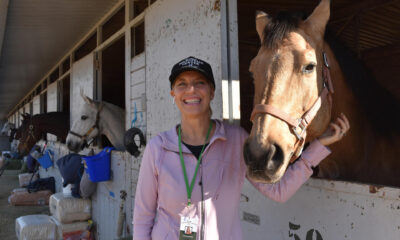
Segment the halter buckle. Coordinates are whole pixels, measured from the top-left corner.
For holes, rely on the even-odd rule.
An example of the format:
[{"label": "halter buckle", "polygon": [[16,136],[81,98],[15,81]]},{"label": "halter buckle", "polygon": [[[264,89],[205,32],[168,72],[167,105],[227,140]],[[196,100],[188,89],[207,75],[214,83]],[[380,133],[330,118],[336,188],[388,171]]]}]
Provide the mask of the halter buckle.
[{"label": "halter buckle", "polygon": [[322,56],[323,54],[324,65],[328,68],[330,68],[329,63],[327,58],[327,54],[324,52],[323,52]]},{"label": "halter buckle", "polygon": [[[302,118],[298,118],[300,119],[296,119],[298,120],[298,124],[297,125],[292,127],[293,132],[295,136],[296,136],[298,140],[303,140],[303,137],[302,137],[305,131],[307,126],[303,123],[303,119]],[[297,132],[297,129],[300,128],[300,133]]]}]

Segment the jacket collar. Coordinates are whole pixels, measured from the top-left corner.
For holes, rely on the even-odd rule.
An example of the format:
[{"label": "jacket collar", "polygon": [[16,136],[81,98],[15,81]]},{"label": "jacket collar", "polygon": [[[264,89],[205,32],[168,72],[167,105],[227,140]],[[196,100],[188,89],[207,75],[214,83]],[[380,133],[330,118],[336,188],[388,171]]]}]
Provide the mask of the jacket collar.
[{"label": "jacket collar", "polygon": [[[159,134],[162,140],[162,147],[166,150],[175,152],[179,152],[178,137],[177,131],[176,131],[178,124],[172,128],[168,131],[163,132]],[[205,151],[212,145],[214,141],[219,140],[217,139],[226,140],[226,135],[224,125],[222,121],[213,119],[213,120],[216,124],[216,128],[214,134],[211,138],[207,147]],[[185,145],[182,145],[182,152],[187,153],[192,153],[187,149]]]}]

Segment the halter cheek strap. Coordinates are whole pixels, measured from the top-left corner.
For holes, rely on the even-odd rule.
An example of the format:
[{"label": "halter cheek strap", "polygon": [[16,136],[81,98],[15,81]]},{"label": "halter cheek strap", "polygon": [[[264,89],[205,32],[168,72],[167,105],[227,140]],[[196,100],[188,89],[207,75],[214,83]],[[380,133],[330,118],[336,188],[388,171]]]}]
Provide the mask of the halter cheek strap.
[{"label": "halter cheek strap", "polygon": [[332,101],[331,94],[334,94],[333,86],[330,75],[330,68],[327,57],[325,52],[322,53],[324,62],[323,71],[323,89],[319,96],[309,110],[304,113],[302,117],[298,118],[294,118],[285,112],[271,105],[267,104],[256,104],[252,112],[250,120],[253,121],[256,115],[262,113],[271,115],[287,123],[290,127],[292,133],[296,136],[297,140],[294,145],[294,151],[291,158],[290,162],[292,162],[299,157],[302,151],[302,147],[299,146],[304,146],[304,142],[306,137],[306,130],[308,126],[315,117],[323,102],[327,99],[330,105],[332,105]]},{"label": "halter cheek strap", "polygon": [[70,134],[75,136],[79,138],[84,141],[85,140],[87,140],[87,137],[91,134],[94,129],[99,129],[99,127],[100,113],[103,107],[103,104],[100,104],[100,106],[97,112],[96,117],[95,123],[85,134],[81,135],[75,132],[70,130],[69,133]]},{"label": "halter cheek strap", "polygon": [[31,137],[36,143],[36,139],[34,135],[34,127],[32,117],[30,120],[30,123],[28,127],[29,130],[28,135],[24,142],[23,141],[22,145],[25,149],[29,150],[28,147],[28,142]]}]

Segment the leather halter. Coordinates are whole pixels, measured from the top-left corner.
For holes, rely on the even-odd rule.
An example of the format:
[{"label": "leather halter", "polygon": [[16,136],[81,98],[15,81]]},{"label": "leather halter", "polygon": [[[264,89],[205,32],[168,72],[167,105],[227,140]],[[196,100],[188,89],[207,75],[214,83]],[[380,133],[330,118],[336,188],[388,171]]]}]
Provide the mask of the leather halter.
[{"label": "leather halter", "polygon": [[87,138],[94,129],[99,129],[99,127],[100,113],[103,107],[103,104],[100,104],[100,106],[97,112],[96,117],[95,124],[83,135],[77,134],[79,133],[74,132],[71,130],[70,129],[69,134],[73,135],[80,138],[80,139],[84,141],[88,139]]},{"label": "leather halter", "polygon": [[22,144],[22,145],[28,152],[30,149],[29,150],[27,144],[30,138],[32,138],[35,142],[35,143],[37,142],[35,137],[34,134],[34,127],[32,118],[30,118],[30,122],[28,128],[29,130],[27,138],[25,140]]},{"label": "leather halter", "polygon": [[332,99],[331,95],[334,93],[333,86],[330,75],[330,68],[327,57],[325,52],[322,53],[324,62],[323,69],[323,89],[319,96],[310,109],[303,114],[301,118],[294,118],[285,112],[271,105],[267,104],[256,104],[252,112],[250,120],[253,121],[256,115],[262,113],[271,115],[285,122],[289,125],[292,132],[296,137],[298,139],[294,145],[294,151],[291,158],[290,162],[292,162],[300,156],[302,149],[298,146],[303,146],[306,136],[306,130],[308,126],[314,118],[325,100],[328,99],[329,104],[332,105]]}]

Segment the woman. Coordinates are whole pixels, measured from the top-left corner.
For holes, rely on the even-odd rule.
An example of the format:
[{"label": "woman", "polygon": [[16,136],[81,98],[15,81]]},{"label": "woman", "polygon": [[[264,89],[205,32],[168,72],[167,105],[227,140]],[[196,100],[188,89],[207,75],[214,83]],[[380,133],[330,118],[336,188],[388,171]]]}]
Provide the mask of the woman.
[{"label": "woman", "polygon": [[[246,175],[246,167],[243,159],[242,146],[248,135],[241,127],[228,125],[218,120],[212,120],[210,104],[214,96],[215,84],[211,67],[208,63],[193,57],[189,57],[174,65],[169,79],[171,83],[171,95],[181,114],[181,124],[174,126],[171,130],[161,133],[149,142],[144,153],[140,170],[135,199],[134,214],[134,240],[151,239],[242,239],[239,214],[239,205],[241,189]],[[331,152],[324,146],[338,141],[349,128],[349,123],[343,114],[320,139],[312,142],[309,147],[305,149],[300,159],[288,168],[280,182],[273,184],[266,184],[251,182],[258,190],[266,196],[276,201],[283,202],[290,198],[297,190],[312,174],[311,167],[316,165]]]}]

